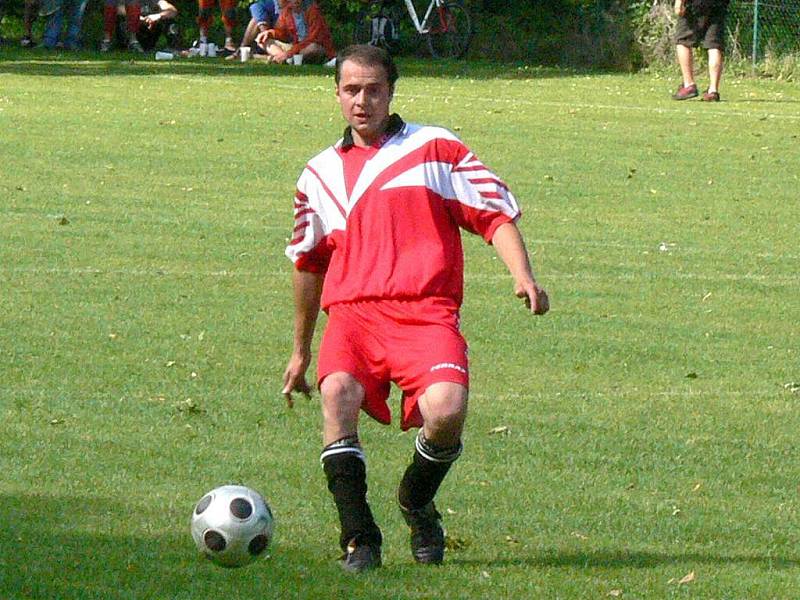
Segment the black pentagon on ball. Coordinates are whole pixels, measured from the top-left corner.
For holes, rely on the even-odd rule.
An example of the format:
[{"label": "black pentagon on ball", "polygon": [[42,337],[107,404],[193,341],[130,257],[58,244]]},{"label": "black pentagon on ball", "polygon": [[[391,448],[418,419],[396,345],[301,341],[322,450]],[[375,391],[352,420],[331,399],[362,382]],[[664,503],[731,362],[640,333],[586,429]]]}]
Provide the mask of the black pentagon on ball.
[{"label": "black pentagon on ball", "polygon": [[207,530],[204,534],[203,539],[205,544],[208,549],[214,552],[221,552],[226,548],[227,543],[224,537],[220,532],[213,530]]},{"label": "black pentagon on ball", "polygon": [[248,545],[248,550],[249,554],[253,556],[257,556],[264,552],[268,545],[269,539],[267,535],[263,534],[259,534],[252,539]]},{"label": "black pentagon on ball", "polygon": [[230,511],[236,518],[244,520],[250,517],[253,512],[253,506],[246,498],[234,498],[230,504]]},{"label": "black pentagon on ball", "polygon": [[199,515],[205,511],[211,503],[214,497],[210,494],[205,496],[200,500],[196,506],[195,510],[195,514]]}]

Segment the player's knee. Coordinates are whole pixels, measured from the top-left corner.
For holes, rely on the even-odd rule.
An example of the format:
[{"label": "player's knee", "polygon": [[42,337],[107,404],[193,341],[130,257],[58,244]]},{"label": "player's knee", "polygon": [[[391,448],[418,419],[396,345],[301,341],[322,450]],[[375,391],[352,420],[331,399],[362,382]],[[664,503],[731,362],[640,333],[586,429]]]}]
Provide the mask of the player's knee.
[{"label": "player's knee", "polygon": [[223,20],[230,24],[236,23],[236,8],[225,8],[222,13]]},{"label": "player's knee", "polygon": [[363,397],[363,389],[360,383],[353,377],[346,373],[333,373],[324,378],[321,384],[320,389],[324,405],[349,405],[356,404],[360,406],[361,401]]},{"label": "player's knee", "polygon": [[212,7],[208,6],[200,6],[198,14],[198,19],[204,21],[210,20],[212,16]]},{"label": "player's knee", "polygon": [[420,405],[423,414],[426,430],[435,438],[441,438],[454,439],[460,436],[466,418],[468,393],[466,388],[458,384],[450,383],[437,383],[429,387],[421,400]]}]

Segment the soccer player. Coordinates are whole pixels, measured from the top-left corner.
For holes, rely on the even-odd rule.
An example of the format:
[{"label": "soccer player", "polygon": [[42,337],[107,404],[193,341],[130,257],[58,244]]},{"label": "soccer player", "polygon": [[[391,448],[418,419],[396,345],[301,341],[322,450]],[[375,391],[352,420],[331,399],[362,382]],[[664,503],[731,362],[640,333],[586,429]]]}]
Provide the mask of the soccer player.
[{"label": "soccer player", "polygon": [[347,125],[342,139],[310,160],[299,177],[294,203],[295,228],[285,254],[294,262],[294,347],[283,377],[283,393],[292,407],[292,392],[310,393],[305,374],[311,359],[311,343],[320,306],[329,316],[319,352],[317,379],[322,398],[323,426],[322,466],[340,518],[343,569],[357,573],[380,566],[382,536],[367,502],[365,455],[357,435],[360,410],[386,425],[392,418],[386,402],[391,381],[402,389],[401,428],[419,427],[412,459],[399,484],[398,497],[401,512],[410,529],[412,554],[417,563],[438,564],[444,560],[444,534],[433,499],[449,469],[461,453],[469,383],[466,343],[458,328],[463,288],[463,257],[460,228],[479,235],[493,246],[512,274],[516,296],[524,299],[532,314],[545,314],[550,306],[546,292],[536,283],[517,221],[521,213],[512,192],[456,136],[446,129],[407,123],[389,111],[398,74],[389,53],[374,46],[349,46],[337,56],[334,91]]}]

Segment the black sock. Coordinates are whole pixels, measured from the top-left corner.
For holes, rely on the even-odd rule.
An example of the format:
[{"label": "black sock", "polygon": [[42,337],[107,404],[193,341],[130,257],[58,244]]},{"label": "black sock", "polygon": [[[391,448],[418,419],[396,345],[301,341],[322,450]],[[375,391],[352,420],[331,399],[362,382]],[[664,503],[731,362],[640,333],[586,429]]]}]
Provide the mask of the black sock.
[{"label": "black sock", "polygon": [[321,459],[328,484],[328,488],[334,498],[338,513],[341,527],[340,546],[344,551],[351,540],[355,539],[357,543],[367,543],[380,546],[382,540],[381,533],[375,522],[366,498],[367,493],[366,470],[363,452],[355,435],[338,441],[325,447],[321,454]]},{"label": "black sock", "polygon": [[415,510],[423,507],[432,501],[453,462],[457,459],[461,452],[462,444],[447,448],[438,447],[428,442],[421,429],[415,443],[415,451],[412,462],[408,467],[399,486],[398,495],[399,502],[402,507],[411,510]]}]

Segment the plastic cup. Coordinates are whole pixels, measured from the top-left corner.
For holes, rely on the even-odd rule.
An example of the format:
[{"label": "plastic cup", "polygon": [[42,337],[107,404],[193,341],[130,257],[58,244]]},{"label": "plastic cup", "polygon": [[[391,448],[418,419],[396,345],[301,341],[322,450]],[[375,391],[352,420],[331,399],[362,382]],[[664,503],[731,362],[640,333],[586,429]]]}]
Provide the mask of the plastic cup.
[{"label": "plastic cup", "polygon": [[292,64],[296,66],[299,66],[303,64],[303,54],[299,53],[294,55],[291,58]]},{"label": "plastic cup", "polygon": [[250,59],[251,53],[251,48],[247,46],[244,46],[239,48],[240,58],[241,62],[246,62]]},{"label": "plastic cup", "polygon": [[169,52],[157,51],[155,54],[155,60],[171,60],[175,57],[174,56],[173,54]]},{"label": "plastic cup", "polygon": [[210,57],[216,57],[217,55],[217,48],[216,44],[212,43],[208,43],[207,52],[207,56]]}]

